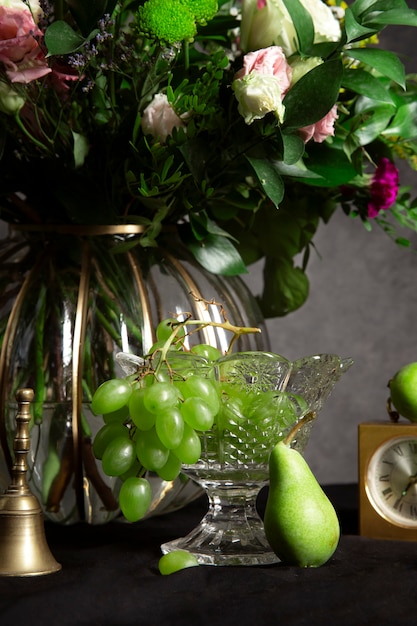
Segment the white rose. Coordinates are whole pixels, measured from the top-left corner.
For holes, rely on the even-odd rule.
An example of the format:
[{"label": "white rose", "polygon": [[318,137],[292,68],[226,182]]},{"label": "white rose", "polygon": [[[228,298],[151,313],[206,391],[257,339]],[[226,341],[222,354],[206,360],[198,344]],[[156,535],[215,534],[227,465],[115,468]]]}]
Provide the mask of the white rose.
[{"label": "white rose", "polygon": [[166,95],[160,93],[155,95],[151,103],[144,110],[141,122],[141,128],[145,135],[151,135],[162,143],[166,141],[167,137],[172,134],[173,128],[185,127],[185,123],[176,113],[169,102]]},{"label": "white rose", "polygon": [[[288,57],[298,51],[298,45],[296,33],[291,17],[282,0],[242,0],[241,47],[244,52],[274,45],[281,46]],[[321,0],[300,0],[304,7],[310,14],[313,21],[315,32],[314,43],[339,40],[341,36],[340,22],[335,18],[331,9]]]},{"label": "white rose", "polygon": [[239,112],[244,118],[246,124],[251,124],[254,120],[263,118],[268,113],[273,112],[281,123],[284,118],[285,108],[282,102],[282,95],[279,83],[276,77],[262,74],[256,72],[252,72],[242,78],[234,80],[232,84],[232,88],[238,101],[238,108]]},{"label": "white rose", "polygon": [[315,68],[323,63],[323,59],[319,57],[308,57],[304,58],[298,57],[291,63],[292,73],[291,87],[306,74]]},{"label": "white rose", "polygon": [[20,11],[29,9],[31,13],[36,24],[38,23],[40,18],[43,16],[43,12],[41,8],[39,0],[29,0],[27,3],[22,0],[2,0],[1,6],[6,8],[10,8],[14,10]]},{"label": "white rose", "polygon": [[15,89],[3,81],[0,81],[0,112],[10,115],[14,115],[19,112],[25,103],[25,99],[20,96]]}]

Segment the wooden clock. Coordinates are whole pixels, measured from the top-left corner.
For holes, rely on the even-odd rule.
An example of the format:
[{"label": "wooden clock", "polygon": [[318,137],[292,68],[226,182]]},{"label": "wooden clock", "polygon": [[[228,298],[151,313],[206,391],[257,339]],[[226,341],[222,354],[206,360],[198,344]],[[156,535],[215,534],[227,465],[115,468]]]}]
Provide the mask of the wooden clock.
[{"label": "wooden clock", "polygon": [[359,533],[364,536],[382,539],[417,541],[417,423],[380,422],[360,423],[358,433],[359,475]]}]

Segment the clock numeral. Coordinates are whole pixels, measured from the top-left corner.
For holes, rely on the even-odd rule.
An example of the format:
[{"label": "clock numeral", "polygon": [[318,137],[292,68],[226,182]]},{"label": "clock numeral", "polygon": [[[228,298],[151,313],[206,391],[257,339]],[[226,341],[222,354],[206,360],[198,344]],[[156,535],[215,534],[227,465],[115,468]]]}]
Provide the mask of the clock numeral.
[{"label": "clock numeral", "polygon": [[404,452],[401,446],[395,446],[391,449],[399,456],[404,456]]},{"label": "clock numeral", "polygon": [[416,519],[417,517],[417,506],[413,505],[410,505],[410,516],[414,519]]},{"label": "clock numeral", "polygon": [[417,455],[417,443],[415,442],[410,442],[409,445],[410,450],[411,454],[416,455]]},{"label": "clock numeral", "polygon": [[382,491],[382,495],[388,500],[392,495],[392,490],[390,486]]},{"label": "clock numeral", "polygon": [[400,512],[402,512],[401,511],[403,507],[403,501],[402,503],[400,499],[397,499],[394,504],[393,507],[395,509]]},{"label": "clock numeral", "polygon": [[379,481],[382,482],[388,482],[389,480],[389,476],[391,475],[387,474],[385,474],[380,476],[379,477]]}]

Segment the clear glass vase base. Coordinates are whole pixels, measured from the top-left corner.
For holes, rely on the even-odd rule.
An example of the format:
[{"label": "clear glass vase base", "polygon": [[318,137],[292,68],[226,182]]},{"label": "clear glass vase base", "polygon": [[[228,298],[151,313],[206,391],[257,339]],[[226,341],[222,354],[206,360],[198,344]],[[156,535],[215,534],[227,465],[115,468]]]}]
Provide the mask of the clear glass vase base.
[{"label": "clear glass vase base", "polygon": [[229,566],[256,566],[274,564],[280,561],[268,545],[263,545],[263,539],[266,543],[266,538],[259,536],[256,541],[249,545],[242,543],[242,538],[237,538],[234,543],[232,538],[225,538],[219,530],[214,531],[205,527],[205,523],[201,525],[186,537],[162,544],[161,549],[163,554],[177,550],[184,550],[194,555],[200,565]]},{"label": "clear glass vase base", "polygon": [[246,489],[216,486],[215,492],[205,484],[209,502],[209,508],[207,513],[196,527],[187,536],[162,544],[161,549],[164,554],[177,550],[184,550],[194,555],[200,564],[211,565],[265,565],[277,563],[279,560],[272,550],[266,538],[262,521],[256,509],[256,501],[260,486],[252,486]]}]

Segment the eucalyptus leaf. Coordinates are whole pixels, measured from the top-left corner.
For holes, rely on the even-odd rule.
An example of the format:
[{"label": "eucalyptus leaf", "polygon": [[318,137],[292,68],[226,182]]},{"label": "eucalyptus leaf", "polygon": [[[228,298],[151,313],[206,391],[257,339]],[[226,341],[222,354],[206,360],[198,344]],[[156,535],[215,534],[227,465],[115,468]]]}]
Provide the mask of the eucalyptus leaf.
[{"label": "eucalyptus leaf", "polygon": [[405,88],[405,69],[402,63],[394,53],[384,50],[369,48],[357,48],[344,51],[348,57],[358,60],[372,67],[384,76],[386,76],[404,88]]},{"label": "eucalyptus leaf", "polygon": [[45,33],[45,42],[48,52],[48,56],[69,54],[81,48],[87,40],[72,29],[72,28],[66,21],[55,21],[47,29]]}]

